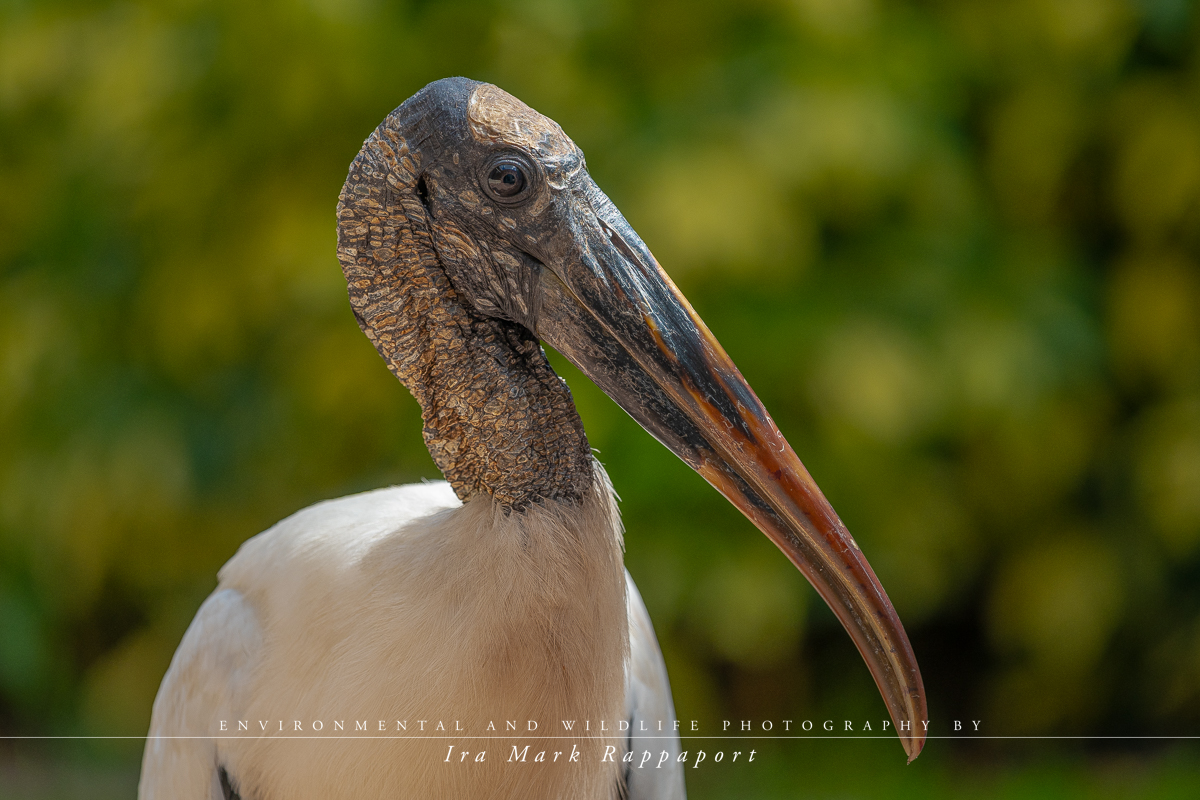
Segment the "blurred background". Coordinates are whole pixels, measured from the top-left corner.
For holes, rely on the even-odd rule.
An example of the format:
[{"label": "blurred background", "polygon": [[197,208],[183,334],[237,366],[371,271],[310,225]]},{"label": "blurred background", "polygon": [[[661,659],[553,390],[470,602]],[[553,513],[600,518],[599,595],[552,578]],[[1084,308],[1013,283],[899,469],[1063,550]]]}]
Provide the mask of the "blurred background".
[{"label": "blurred background", "polygon": [[[952,720],[981,720],[979,736],[1146,737],[1200,734],[1200,15],[1192,0],[614,0],[21,2],[0,1],[0,736],[144,735],[156,687],[187,624],[239,543],[302,506],[346,493],[438,476],[421,442],[419,410],[354,324],[334,250],[334,205],[348,166],[366,136],[389,111],[430,80],[459,74],[496,83],[558,121],[586,152],[590,169],[724,344],[866,551],[911,635],[928,688],[932,735],[953,735]],[[882,720],[887,712],[851,641],[798,573],[731,506],[555,355],[624,504],[628,567],[641,586],[665,652],[680,717],[714,729],[723,719]],[[761,741],[756,765],[688,770],[692,797],[1192,797],[1200,787],[1198,748],[1166,739],[983,739],[934,739],[911,767],[896,740]],[[135,739],[0,741],[0,798],[131,797],[143,742]]]}]

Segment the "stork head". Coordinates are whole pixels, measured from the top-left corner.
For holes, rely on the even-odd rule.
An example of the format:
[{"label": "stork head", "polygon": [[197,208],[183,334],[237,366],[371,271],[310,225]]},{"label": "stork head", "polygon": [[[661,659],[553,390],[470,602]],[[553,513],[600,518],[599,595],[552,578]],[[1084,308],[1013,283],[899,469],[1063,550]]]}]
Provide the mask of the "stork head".
[{"label": "stork head", "polygon": [[[430,380],[438,359],[395,344],[415,327],[456,327],[494,326],[521,353],[523,337],[550,343],[646,429],[727,497],[798,567],[830,606],[854,641],[874,677],[911,762],[924,745],[925,698],[918,666],[899,618],[862,552],[741,374],[629,224],[589,176],[582,153],[557,124],[493,85],[452,77],[428,85],[389,116],[367,142],[353,166],[339,205],[339,250],[358,320],[397,374],[427,406],[414,384]],[[486,365],[503,357],[506,369],[543,369],[544,361],[531,351],[517,361],[494,350]],[[456,443],[449,454],[429,445],[444,472],[455,468],[464,448]],[[445,425],[434,421],[426,407],[426,438],[444,433]],[[412,378],[413,363],[426,359],[420,380]],[[561,467],[561,481],[569,481],[570,464]],[[544,470],[553,478],[556,467],[548,461]],[[545,402],[558,402],[548,387]],[[525,383],[508,393],[526,393]]]}]

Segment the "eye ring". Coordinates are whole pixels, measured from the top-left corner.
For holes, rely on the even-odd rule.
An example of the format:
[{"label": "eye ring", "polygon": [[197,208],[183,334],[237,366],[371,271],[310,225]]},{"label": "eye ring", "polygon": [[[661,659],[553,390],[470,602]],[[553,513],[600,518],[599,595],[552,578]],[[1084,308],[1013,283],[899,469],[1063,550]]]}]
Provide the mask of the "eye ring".
[{"label": "eye ring", "polygon": [[480,176],[480,181],[488,196],[497,202],[505,204],[513,204],[521,202],[527,198],[534,183],[533,170],[522,160],[512,155],[505,155],[492,161],[485,167]]}]

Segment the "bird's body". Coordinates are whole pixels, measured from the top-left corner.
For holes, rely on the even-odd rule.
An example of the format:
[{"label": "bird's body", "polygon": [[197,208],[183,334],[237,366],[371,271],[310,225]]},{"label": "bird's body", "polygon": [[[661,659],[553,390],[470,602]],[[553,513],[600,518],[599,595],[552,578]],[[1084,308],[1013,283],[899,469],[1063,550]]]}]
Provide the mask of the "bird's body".
[{"label": "bird's body", "polygon": [[[180,647],[155,707],[151,743],[143,767],[143,797],[221,798],[219,769],[243,799],[280,797],[301,800],[343,797],[610,797],[625,774],[619,753],[628,745],[619,723],[639,715],[626,699],[639,692],[670,709],[664,671],[640,598],[630,595],[634,655],[626,656],[630,630],[620,524],[607,478],[597,464],[595,491],[580,514],[545,505],[526,515],[506,514],[484,496],[462,505],[446,482],[395,487],[325,502],[299,512],[247,542],[221,572],[219,587],[202,608]],[[678,790],[655,797],[683,797],[682,771],[674,759],[651,779],[672,782]],[[644,674],[627,693],[624,664],[638,665]],[[675,744],[656,739],[655,755]],[[510,760],[514,744],[524,755],[524,761]],[[186,732],[202,738],[164,738]]]},{"label": "bird's body", "polygon": [[[609,479],[593,457],[569,391],[550,367],[538,340],[552,344],[658,439],[725,495],[801,569],[845,625],[871,670],[911,759],[923,745],[924,696],[915,659],[894,609],[860,550],[735,366],[619,212],[588,176],[581,152],[557,125],[494,86],[456,78],[431,83],[394,111],[368,138],[351,168],[338,205],[338,249],[355,317],[388,366],[421,404],[426,445],[448,482],[395,488],[323,503],[300,512],[246,543],[220,573],[220,583],[184,637],[155,701],[140,788],[141,800],[370,800],[395,797],[578,800],[682,800],[684,788],[670,687],[648,614],[622,565],[622,529]],[[652,751],[653,766],[621,758]]]}]

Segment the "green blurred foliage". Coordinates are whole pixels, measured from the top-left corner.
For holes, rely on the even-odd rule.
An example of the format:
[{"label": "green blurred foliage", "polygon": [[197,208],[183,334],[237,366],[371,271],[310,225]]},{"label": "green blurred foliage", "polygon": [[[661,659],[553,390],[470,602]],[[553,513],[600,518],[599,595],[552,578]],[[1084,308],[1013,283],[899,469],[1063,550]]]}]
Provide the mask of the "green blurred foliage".
[{"label": "green blurred foliage", "polygon": [[[934,732],[954,719],[984,719],[990,734],[1158,734],[1195,732],[1200,716],[1200,69],[1200,12],[1193,0],[668,0],[389,2],[379,0],[94,2],[3,2],[0,18],[0,733],[141,733],[171,653],[222,564],[245,539],[308,502],[437,474],[419,438],[419,411],[356,328],[334,253],[333,207],[350,159],[385,114],[428,81],[456,73],[496,83],[560,122],[587,153],[591,170],[737,361],[868,554],[910,632],[926,678]],[[733,509],[556,356],[623,502],[629,559],[661,637],[684,718],[882,717],[883,707],[853,647],[799,575]]]}]

